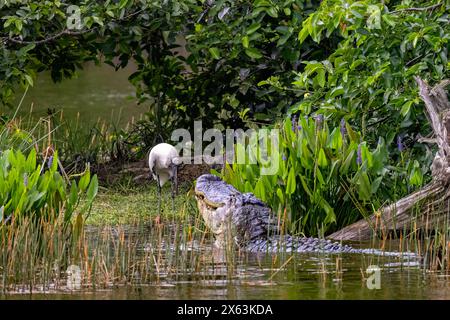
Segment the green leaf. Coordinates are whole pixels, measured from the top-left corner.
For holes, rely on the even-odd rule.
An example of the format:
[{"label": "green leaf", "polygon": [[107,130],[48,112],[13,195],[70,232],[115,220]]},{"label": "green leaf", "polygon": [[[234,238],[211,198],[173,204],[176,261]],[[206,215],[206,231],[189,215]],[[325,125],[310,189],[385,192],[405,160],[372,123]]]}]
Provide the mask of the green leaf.
[{"label": "green leaf", "polygon": [[14,22],[15,18],[10,18],[6,20],[4,24],[4,28],[7,28]]},{"label": "green leaf", "polygon": [[248,36],[252,34],[258,30],[261,26],[261,24],[259,23],[255,23],[251,25],[250,25],[248,29],[247,28],[246,33]]},{"label": "green leaf", "polygon": [[358,193],[361,200],[370,200],[371,196],[371,190],[372,190],[368,176],[366,172],[360,172],[358,182]]},{"label": "green leaf", "polygon": [[250,57],[254,59],[259,59],[263,57],[263,56],[260,52],[260,51],[255,48],[249,48],[245,50],[245,53]]},{"label": "green leaf", "polygon": [[317,75],[316,77],[317,81],[321,88],[322,86],[322,89],[325,85],[325,70],[323,69],[318,69],[317,71]]},{"label": "green leaf", "polygon": [[381,176],[377,178],[372,182],[371,189],[372,194],[375,194],[377,192],[383,178],[382,176]]},{"label": "green leaf", "polygon": [[126,7],[128,3],[129,0],[120,0],[119,7],[119,9],[122,9]]},{"label": "green leaf", "polygon": [[416,186],[421,186],[423,182],[423,177],[422,172],[420,169],[419,163],[418,163],[416,159],[414,162],[415,165],[412,171],[411,172],[409,179],[410,184]]},{"label": "green leaf", "polygon": [[295,192],[296,188],[296,182],[295,173],[293,168],[291,168],[289,172],[286,187],[286,193],[287,195],[291,195]]},{"label": "green leaf", "polygon": [[331,134],[331,148],[335,150],[338,150],[342,148],[343,144],[342,134],[338,128],[335,128]]},{"label": "green leaf", "polygon": [[248,48],[249,46],[249,40],[248,36],[244,36],[242,39],[242,43],[244,48]]},{"label": "green leaf", "polygon": [[300,30],[300,31],[298,35],[298,39],[300,43],[301,44],[302,44],[309,34],[308,28],[304,27]]},{"label": "green leaf", "polygon": [[80,191],[84,192],[87,188],[89,184],[90,180],[90,172],[88,171],[80,178],[78,186],[79,186]]},{"label": "green leaf", "polygon": [[98,192],[98,180],[97,175],[94,175],[92,179],[91,178],[91,182],[87,191],[87,198],[89,203],[92,203]]},{"label": "green leaf", "polygon": [[326,215],[325,220],[324,218],[324,223],[328,224],[337,222],[336,221],[336,217],[334,211],[334,210],[329,204],[323,197],[320,197],[319,200],[319,204],[321,208],[325,211]]},{"label": "green leaf", "polygon": [[367,11],[370,15],[368,19],[367,20],[367,25],[368,29],[381,29],[381,12],[378,6],[374,5],[369,5],[367,9]]},{"label": "green leaf", "polygon": [[277,192],[276,193],[280,201],[280,203],[284,204],[284,196],[282,191],[281,188],[277,188]]},{"label": "green leaf", "polygon": [[368,168],[372,168],[373,164],[373,158],[372,154],[365,143],[363,143],[361,147],[361,152],[362,160],[366,162]]},{"label": "green leaf", "polygon": [[17,30],[20,32],[22,31],[23,25],[22,21],[19,19],[15,19],[14,22]]},{"label": "green leaf", "polygon": [[389,26],[393,27],[397,26],[396,25],[395,19],[391,16],[393,15],[388,14],[384,14],[383,16],[382,14],[382,18]]},{"label": "green leaf", "polygon": [[32,77],[30,75],[26,74],[24,76],[27,83],[32,87],[34,83]]},{"label": "green leaf", "polygon": [[209,48],[209,51],[211,55],[214,59],[219,60],[220,58],[220,52],[218,48],[216,47],[211,47],[213,48]]},{"label": "green leaf", "polygon": [[300,180],[302,184],[303,188],[310,198],[311,200],[313,197],[313,195],[309,187],[308,186],[308,185],[304,176],[300,174],[300,176],[299,174]]},{"label": "green leaf", "polygon": [[336,87],[331,90],[330,97],[332,99],[340,95],[343,95],[345,92],[344,88],[341,86],[337,87]]},{"label": "green leaf", "polygon": [[400,112],[402,116],[406,117],[405,116],[410,112],[410,109],[414,101],[410,100],[412,101],[408,101],[405,103],[403,105]]},{"label": "green leaf", "polygon": [[278,13],[276,8],[275,7],[271,7],[267,9],[266,12],[273,18],[278,18]]},{"label": "green leaf", "polygon": [[346,174],[347,173],[349,169],[351,164],[352,164],[355,153],[355,151],[353,150],[351,150],[344,161],[341,167],[340,166],[340,171],[342,174]]},{"label": "green leaf", "polygon": [[328,165],[328,163],[327,158],[323,149],[324,148],[320,148],[319,154],[318,157],[318,163],[320,167],[327,167]]}]

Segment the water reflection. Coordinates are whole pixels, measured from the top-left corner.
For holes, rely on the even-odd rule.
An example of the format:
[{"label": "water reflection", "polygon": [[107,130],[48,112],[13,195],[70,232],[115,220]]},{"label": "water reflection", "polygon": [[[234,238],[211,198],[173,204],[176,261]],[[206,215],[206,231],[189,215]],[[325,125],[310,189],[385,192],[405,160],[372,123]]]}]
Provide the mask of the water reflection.
[{"label": "water reflection", "polygon": [[[145,228],[120,227],[109,231],[90,229],[88,233],[93,243],[100,241],[98,234],[109,234],[111,241],[120,239],[125,229],[126,241],[135,242],[136,236],[143,236],[147,240],[139,242],[135,249],[138,254],[135,263],[156,263],[155,257],[159,255],[161,269],[157,277],[148,277],[137,270],[128,275],[129,281],[125,284],[104,289],[100,287],[95,290],[91,288],[77,291],[70,291],[62,287],[57,289],[51,285],[45,288],[46,294],[40,293],[38,287],[31,296],[24,287],[5,298],[24,299],[194,299],[450,299],[450,276],[425,272],[421,267],[419,259],[404,259],[356,254],[335,255],[315,254],[280,255],[243,253],[231,256],[227,252],[214,248],[212,239],[202,242],[195,240],[186,243],[182,249],[185,265],[164,269],[165,260],[174,259],[177,254],[174,243],[167,239],[160,243],[160,248],[166,248],[159,252],[148,236],[156,234],[156,230]],[[381,270],[381,285],[379,290],[371,290],[367,288],[365,270],[370,265],[379,265]],[[176,230],[180,226],[168,226],[171,231]]]}]

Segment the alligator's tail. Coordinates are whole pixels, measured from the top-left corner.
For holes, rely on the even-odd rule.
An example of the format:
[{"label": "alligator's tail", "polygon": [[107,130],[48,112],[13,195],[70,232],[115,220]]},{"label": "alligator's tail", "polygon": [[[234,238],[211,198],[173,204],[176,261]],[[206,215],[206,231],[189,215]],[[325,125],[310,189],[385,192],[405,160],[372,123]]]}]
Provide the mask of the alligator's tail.
[{"label": "alligator's tail", "polygon": [[266,239],[257,239],[250,242],[247,246],[247,250],[253,252],[269,252],[273,253],[280,252],[292,253],[290,252],[305,253],[322,253],[329,254],[352,253],[371,255],[396,257],[407,258],[417,257],[417,254],[409,252],[396,252],[370,248],[368,249],[361,249],[329,240],[316,238],[290,236],[289,234],[284,236],[273,236]]},{"label": "alligator's tail", "polygon": [[411,252],[408,251],[404,252],[397,251],[399,252],[391,251],[386,251],[378,249],[374,249],[370,248],[368,249],[359,249],[352,248],[351,252],[349,253],[354,253],[370,255],[374,255],[390,257],[394,257],[411,258],[417,257],[419,256],[415,253]]}]

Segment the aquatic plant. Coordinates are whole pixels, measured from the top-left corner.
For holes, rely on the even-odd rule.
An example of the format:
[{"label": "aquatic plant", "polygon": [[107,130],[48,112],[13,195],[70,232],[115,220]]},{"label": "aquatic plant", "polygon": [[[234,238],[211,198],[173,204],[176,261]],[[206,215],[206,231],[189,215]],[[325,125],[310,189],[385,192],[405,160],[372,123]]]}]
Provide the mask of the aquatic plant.
[{"label": "aquatic plant", "polygon": [[[69,182],[58,170],[59,164],[58,153],[46,154],[42,163],[38,163],[36,150],[32,148],[27,157],[20,151],[10,149],[3,151],[0,155],[0,205],[2,209],[0,219],[0,226],[4,224],[6,219],[20,221],[25,217],[41,217],[50,222],[63,213],[65,223],[70,223],[72,219],[76,214],[80,223],[82,217],[91,207],[98,190],[98,182],[96,174],[92,178],[88,169],[81,174],[78,182],[74,180]],[[85,202],[80,206],[81,200]]]},{"label": "aquatic plant", "polygon": [[267,203],[276,212],[285,214],[291,229],[314,235],[347,225],[371,211],[383,178],[388,173],[385,168],[388,158],[383,138],[374,150],[370,150],[366,142],[362,141],[361,134],[357,132],[344,120],[340,123],[340,127],[330,128],[323,116],[309,117],[298,117],[298,124],[301,130],[292,130],[297,124],[293,125],[294,116],[275,126],[280,129],[279,155],[279,170],[273,175],[260,175],[260,168],[264,166],[264,162],[226,165],[221,175],[227,181],[243,192],[252,192],[259,198]]}]

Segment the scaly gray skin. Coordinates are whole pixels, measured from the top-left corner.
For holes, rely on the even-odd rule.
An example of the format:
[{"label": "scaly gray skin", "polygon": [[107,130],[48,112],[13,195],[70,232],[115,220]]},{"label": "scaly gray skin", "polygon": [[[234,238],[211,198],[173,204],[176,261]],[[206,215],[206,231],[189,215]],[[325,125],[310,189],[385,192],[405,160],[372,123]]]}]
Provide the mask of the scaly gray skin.
[{"label": "scaly gray skin", "polygon": [[241,248],[250,252],[291,252],[308,253],[312,252],[335,253],[360,253],[395,256],[399,256],[406,253],[394,252],[386,252],[374,249],[357,249],[330,240],[306,237],[282,236],[278,235],[276,227],[270,218],[271,210],[251,193],[243,194],[216,176],[209,174],[198,177],[195,189],[195,193],[199,210],[203,217],[207,226],[212,230],[218,247],[224,247],[229,239]]}]

